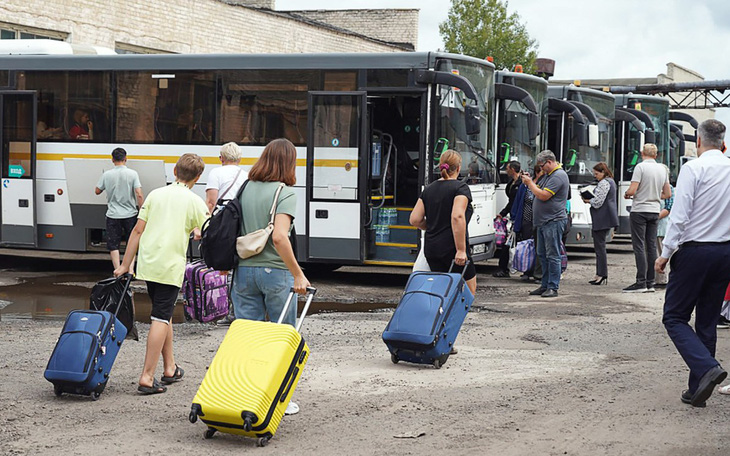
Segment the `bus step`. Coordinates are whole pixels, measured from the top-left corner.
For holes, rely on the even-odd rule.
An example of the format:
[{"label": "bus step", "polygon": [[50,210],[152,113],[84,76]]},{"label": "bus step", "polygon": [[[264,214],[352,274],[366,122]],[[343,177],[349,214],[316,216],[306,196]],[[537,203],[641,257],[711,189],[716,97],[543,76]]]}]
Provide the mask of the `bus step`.
[{"label": "bus step", "polygon": [[401,244],[417,244],[420,237],[420,233],[415,227],[395,225],[389,225],[389,234],[386,242]]},{"label": "bus step", "polygon": [[387,242],[378,242],[370,249],[367,260],[370,260],[400,262],[408,262],[413,263],[418,255],[418,248],[416,244],[397,243]]}]

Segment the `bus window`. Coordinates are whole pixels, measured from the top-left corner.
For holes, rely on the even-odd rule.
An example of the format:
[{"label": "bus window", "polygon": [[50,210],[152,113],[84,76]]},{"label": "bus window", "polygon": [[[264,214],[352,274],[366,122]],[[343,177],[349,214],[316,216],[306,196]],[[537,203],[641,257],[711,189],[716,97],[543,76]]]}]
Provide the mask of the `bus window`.
[{"label": "bus window", "polygon": [[409,70],[393,69],[372,69],[367,71],[367,87],[408,87],[408,82]]},{"label": "bus window", "polygon": [[37,90],[39,121],[43,123],[39,132],[38,140],[43,141],[60,140],[106,142],[110,141],[111,137],[110,107],[111,103],[110,74],[106,72],[76,71],[67,72],[25,72],[18,76],[18,89]]},{"label": "bus window", "polygon": [[252,70],[250,71],[225,71],[221,73],[222,86],[219,116],[220,116],[221,142],[231,141],[251,145],[264,145],[276,138],[286,138],[299,147],[305,145],[307,137],[307,92],[319,88],[316,83],[319,72],[311,71],[273,70]]},{"label": "bus window", "polygon": [[353,71],[351,72],[347,72],[327,71],[324,75],[324,83],[323,90],[328,91],[353,91],[357,90],[357,73]]},{"label": "bus window", "polygon": [[152,142],[174,144],[211,144],[215,142],[215,74],[210,72],[122,72],[117,75],[117,107],[116,140],[120,142]]}]

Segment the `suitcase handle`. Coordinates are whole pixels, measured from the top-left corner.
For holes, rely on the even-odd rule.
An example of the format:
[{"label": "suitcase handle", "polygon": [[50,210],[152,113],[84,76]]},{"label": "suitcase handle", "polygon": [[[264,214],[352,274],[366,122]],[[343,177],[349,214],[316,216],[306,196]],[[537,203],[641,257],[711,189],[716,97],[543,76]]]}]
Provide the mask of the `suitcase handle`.
[{"label": "suitcase handle", "polygon": [[134,276],[129,273],[125,273],[118,279],[126,279],[126,284],[125,282],[124,288],[120,296],[120,300],[117,304],[117,307],[114,316],[116,318],[123,303],[125,297],[130,287],[132,280],[133,282]]},{"label": "suitcase handle", "polygon": [[[461,279],[463,280],[466,270],[467,265],[470,263],[470,260],[468,259],[467,258],[463,267],[461,275]],[[455,260],[452,260],[448,273],[451,273],[455,265]]]},{"label": "suitcase handle", "polygon": [[[316,294],[317,289],[313,287],[307,287],[307,300],[303,309],[300,317],[296,323],[295,329],[299,331],[303,321],[307,313],[315,294]],[[282,323],[284,316],[287,312],[295,294],[293,286],[291,289],[285,305],[281,313],[277,322],[278,324]]]}]

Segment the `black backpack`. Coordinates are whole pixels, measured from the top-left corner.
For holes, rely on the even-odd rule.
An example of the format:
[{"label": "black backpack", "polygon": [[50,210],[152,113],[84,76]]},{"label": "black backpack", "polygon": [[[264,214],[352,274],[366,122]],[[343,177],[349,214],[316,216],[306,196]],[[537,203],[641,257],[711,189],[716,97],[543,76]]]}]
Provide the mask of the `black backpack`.
[{"label": "black backpack", "polygon": [[239,235],[242,221],[242,211],[240,198],[249,180],[246,180],[239,190],[235,198],[225,203],[221,197],[216,205],[220,207],[203,225],[200,249],[202,258],[207,266],[218,271],[225,271],[234,269],[238,263],[238,258],[236,250],[236,240]]}]

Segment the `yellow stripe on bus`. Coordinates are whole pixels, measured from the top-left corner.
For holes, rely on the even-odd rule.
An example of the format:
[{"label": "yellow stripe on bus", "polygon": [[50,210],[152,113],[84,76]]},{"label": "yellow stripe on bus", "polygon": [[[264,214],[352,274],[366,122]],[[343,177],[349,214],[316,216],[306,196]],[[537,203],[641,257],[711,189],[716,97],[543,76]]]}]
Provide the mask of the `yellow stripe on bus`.
[{"label": "yellow stripe on bus", "polygon": [[418,248],[417,244],[400,243],[380,242],[376,242],[375,245],[377,246],[392,247],[413,248]]},{"label": "yellow stripe on bus", "polygon": [[411,267],[415,264],[412,262],[408,262],[388,261],[366,260],[362,264],[369,265],[373,265],[396,266],[404,266]]},{"label": "yellow stripe on bus", "polygon": [[[65,158],[82,159],[111,159],[110,155],[92,154],[70,154],[38,153],[36,159],[43,161],[61,161]],[[345,168],[348,163],[353,168],[357,168],[359,162],[347,160],[314,160],[314,166],[319,167],[340,167]],[[169,164],[175,164],[180,157],[174,156],[160,156],[148,155],[140,156],[129,154],[127,158],[133,160],[159,160]],[[241,158],[241,165],[254,165],[259,158],[248,157]],[[203,157],[203,161],[207,164],[220,164],[220,159],[217,157]],[[10,158],[15,159],[29,159],[29,154],[10,154]],[[306,159],[297,159],[297,166],[302,167],[306,166]]]}]

